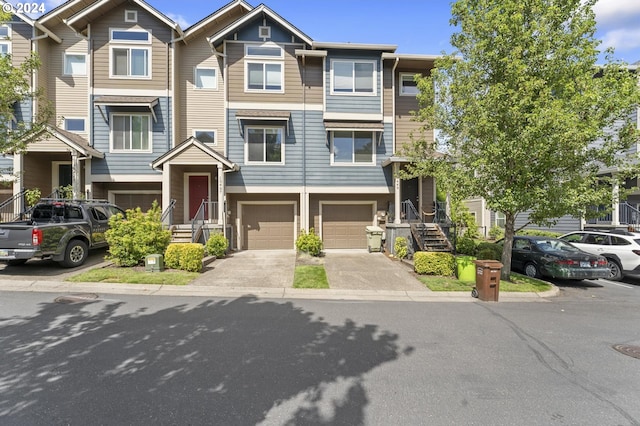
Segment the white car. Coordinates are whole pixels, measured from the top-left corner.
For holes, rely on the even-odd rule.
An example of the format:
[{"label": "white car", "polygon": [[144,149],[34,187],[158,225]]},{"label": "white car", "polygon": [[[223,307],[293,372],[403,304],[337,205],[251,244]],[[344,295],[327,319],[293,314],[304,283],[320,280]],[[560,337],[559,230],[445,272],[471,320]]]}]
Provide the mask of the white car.
[{"label": "white car", "polygon": [[640,275],[640,234],[617,230],[608,232],[604,231],[590,231],[589,230],[572,232],[561,236],[559,238],[587,252],[603,256],[607,258],[610,271],[610,280],[619,280],[625,275]]}]

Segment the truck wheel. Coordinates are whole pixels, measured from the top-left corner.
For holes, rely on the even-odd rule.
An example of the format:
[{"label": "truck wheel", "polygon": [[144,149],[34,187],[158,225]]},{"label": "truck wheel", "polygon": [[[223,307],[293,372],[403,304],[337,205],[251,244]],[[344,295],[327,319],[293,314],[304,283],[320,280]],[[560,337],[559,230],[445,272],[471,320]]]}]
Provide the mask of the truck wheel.
[{"label": "truck wheel", "polygon": [[88,248],[87,244],[80,240],[71,240],[67,246],[65,252],[64,260],[60,262],[61,266],[69,268],[77,267],[83,264],[86,260],[88,256]]}]

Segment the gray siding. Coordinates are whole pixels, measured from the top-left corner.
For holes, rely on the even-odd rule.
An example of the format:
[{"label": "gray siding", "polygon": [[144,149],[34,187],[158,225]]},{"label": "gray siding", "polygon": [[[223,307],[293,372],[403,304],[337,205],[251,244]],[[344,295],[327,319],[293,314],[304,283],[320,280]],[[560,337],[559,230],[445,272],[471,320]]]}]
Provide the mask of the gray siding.
[{"label": "gray siding", "polygon": [[[382,114],[382,81],[381,77],[382,63],[380,59],[380,53],[374,54],[363,54],[355,51],[350,53],[346,52],[334,53],[330,53],[327,58],[325,64],[326,110],[328,112],[363,113]],[[376,81],[374,82],[376,89],[376,96],[340,95],[331,95],[331,60],[340,60],[372,60],[376,61]]]},{"label": "gray siding", "polygon": [[[580,219],[568,215],[557,219],[557,223],[550,227],[545,227],[529,224],[523,229],[534,230],[541,230],[561,233],[565,233],[573,231],[580,230]],[[528,212],[523,212],[516,217],[515,225],[515,229],[518,229],[528,222]]]},{"label": "gray siding", "polygon": [[[154,109],[157,119],[157,123],[152,120],[153,132],[153,153],[110,153],[109,124],[104,120],[97,107],[93,107],[93,118],[94,122],[93,133],[94,148],[104,153],[105,159],[92,159],[92,174],[110,174],[114,175],[123,174],[131,175],[136,174],[144,175],[159,174],[150,167],[150,163],[171,148],[171,132],[170,113],[172,105],[171,98],[161,97]],[[123,113],[132,112],[149,113],[148,108],[112,108],[106,107],[107,113],[116,112]]]}]

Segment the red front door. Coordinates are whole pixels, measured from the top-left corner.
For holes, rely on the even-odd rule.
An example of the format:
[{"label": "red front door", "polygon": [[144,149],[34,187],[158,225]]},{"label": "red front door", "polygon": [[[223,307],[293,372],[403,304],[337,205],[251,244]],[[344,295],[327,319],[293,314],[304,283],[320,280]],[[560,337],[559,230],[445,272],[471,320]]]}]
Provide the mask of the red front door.
[{"label": "red front door", "polygon": [[189,178],[189,220],[193,219],[197,212],[203,200],[208,199],[209,194],[208,181],[208,176],[204,175],[191,175]]}]

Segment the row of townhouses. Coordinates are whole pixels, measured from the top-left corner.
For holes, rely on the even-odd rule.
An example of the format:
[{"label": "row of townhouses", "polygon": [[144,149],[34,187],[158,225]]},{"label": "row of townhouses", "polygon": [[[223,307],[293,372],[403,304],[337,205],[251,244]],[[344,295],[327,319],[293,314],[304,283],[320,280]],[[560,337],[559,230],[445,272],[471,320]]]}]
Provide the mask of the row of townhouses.
[{"label": "row of townhouses", "polygon": [[[226,229],[235,249],[293,249],[300,230],[316,229],[326,248],[367,248],[365,226],[401,227],[408,214],[434,217],[435,183],[431,178],[400,180],[396,174],[406,163],[399,153],[419,124],[412,120],[411,111],[417,109],[415,74],[427,74],[437,56],[398,54],[394,45],[317,42],[265,5],[254,7],[242,0],[232,1],[185,30],[143,0],[70,0],[34,20],[17,13],[0,30],[0,49],[18,63],[34,50],[43,62],[32,83],[43,91],[55,110],[46,134],[29,144],[25,152],[3,157],[0,166],[17,176],[4,198],[34,187],[46,194],[58,187],[72,185],[75,197],[108,199],[127,209],[139,206],[146,211],[156,199],[164,211],[171,209],[173,224],[187,224],[200,214],[207,222]],[[37,103],[16,105],[15,120],[30,120]],[[414,207],[407,210],[406,199]]]}]

